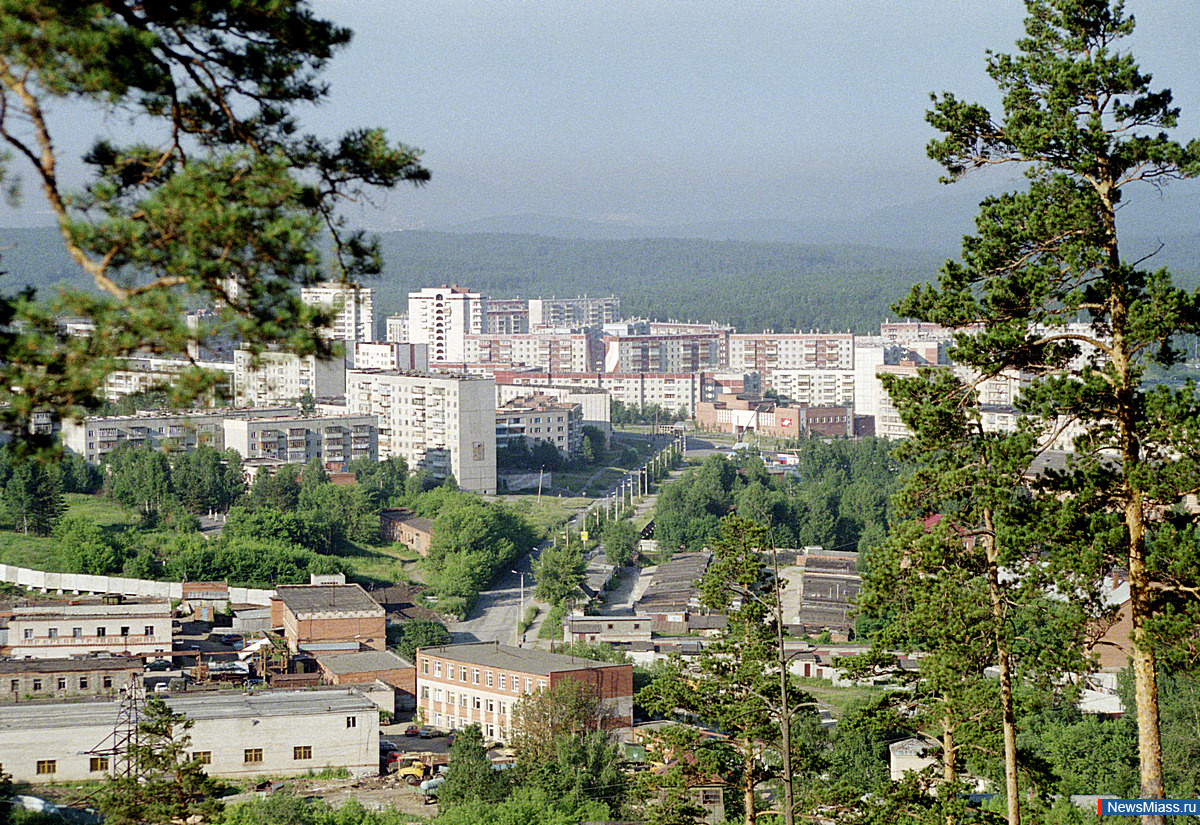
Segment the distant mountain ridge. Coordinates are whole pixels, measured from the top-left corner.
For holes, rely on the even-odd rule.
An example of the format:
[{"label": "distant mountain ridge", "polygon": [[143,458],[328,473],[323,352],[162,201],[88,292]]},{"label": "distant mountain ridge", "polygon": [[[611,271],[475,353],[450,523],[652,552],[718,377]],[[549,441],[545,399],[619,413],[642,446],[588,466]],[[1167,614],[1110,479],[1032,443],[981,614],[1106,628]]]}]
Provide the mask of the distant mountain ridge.
[{"label": "distant mountain ridge", "polygon": [[[874,332],[913,283],[932,280],[946,257],[957,251],[957,245],[917,250],[846,244],[767,241],[755,237],[803,235],[808,228],[782,221],[717,223],[661,228],[631,227],[528,216],[470,224],[480,229],[491,223],[528,230],[501,232],[404,231],[379,233],[386,266],[382,277],[367,284],[375,289],[377,323],[389,314],[406,311],[408,293],[426,286],[456,283],[496,298],[618,294],[626,314],[655,318],[723,322],[750,333],[765,329]],[[28,283],[44,294],[60,282],[88,288],[90,284],[62,248],[57,231],[49,227],[0,230],[0,290],[11,292]],[[1194,287],[1200,279],[1200,233],[1150,237],[1125,241],[1127,257],[1142,256],[1164,245],[1147,267],[1168,266],[1180,284]],[[584,237],[587,232],[610,237]]]}]

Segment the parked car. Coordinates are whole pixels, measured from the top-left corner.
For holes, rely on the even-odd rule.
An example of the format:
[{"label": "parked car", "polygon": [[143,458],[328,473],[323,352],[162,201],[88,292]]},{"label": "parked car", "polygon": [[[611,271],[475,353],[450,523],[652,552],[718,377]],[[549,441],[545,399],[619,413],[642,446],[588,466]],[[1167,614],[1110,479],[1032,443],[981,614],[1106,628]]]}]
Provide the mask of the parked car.
[{"label": "parked car", "polygon": [[418,733],[419,738],[426,739],[430,739],[438,737],[441,734],[434,728],[429,726],[421,727]]},{"label": "parked car", "polygon": [[154,671],[158,672],[172,669],[172,663],[166,659],[159,658],[148,663],[145,668],[148,671]]},{"label": "parked car", "polygon": [[389,740],[381,738],[380,741],[380,749],[382,753],[386,753],[396,751],[398,750],[398,746]]},{"label": "parked car", "polygon": [[417,736],[420,732],[421,728],[417,725],[413,724],[406,727],[403,733],[404,736],[409,737]]}]

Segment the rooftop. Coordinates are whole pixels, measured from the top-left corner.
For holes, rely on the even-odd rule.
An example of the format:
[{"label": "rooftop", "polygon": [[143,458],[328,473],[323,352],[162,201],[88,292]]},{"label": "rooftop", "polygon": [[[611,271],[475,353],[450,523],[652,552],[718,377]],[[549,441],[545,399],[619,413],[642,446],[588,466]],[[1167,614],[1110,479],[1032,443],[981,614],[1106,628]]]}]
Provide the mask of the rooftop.
[{"label": "rooftop", "polygon": [[414,665],[392,651],[368,651],[341,654],[335,653],[317,655],[318,660],[323,668],[335,674],[363,673],[415,667]]},{"label": "rooftop", "polygon": [[383,607],[372,598],[357,583],[343,585],[281,585],[276,588],[277,595],[292,613],[297,615],[321,612],[352,612],[375,611],[383,614]]},{"label": "rooftop", "polygon": [[[317,689],[297,691],[218,692],[190,695],[173,695],[164,699],[172,709],[194,720],[313,715],[331,713],[340,714],[375,710],[375,706],[364,697],[345,688]],[[108,699],[73,703],[0,706],[0,727],[11,729],[67,728],[81,726],[114,727],[121,704]],[[80,742],[85,748],[96,743]]]},{"label": "rooftop", "polygon": [[0,660],[0,674],[81,672],[135,669],[142,672],[143,660],[139,657],[130,657],[112,656],[114,657],[37,659],[29,658]]},{"label": "rooftop", "polygon": [[626,666],[617,664],[552,653],[537,648],[520,648],[488,642],[451,645],[418,649],[418,655],[425,654],[456,662],[540,675],[579,670]]}]

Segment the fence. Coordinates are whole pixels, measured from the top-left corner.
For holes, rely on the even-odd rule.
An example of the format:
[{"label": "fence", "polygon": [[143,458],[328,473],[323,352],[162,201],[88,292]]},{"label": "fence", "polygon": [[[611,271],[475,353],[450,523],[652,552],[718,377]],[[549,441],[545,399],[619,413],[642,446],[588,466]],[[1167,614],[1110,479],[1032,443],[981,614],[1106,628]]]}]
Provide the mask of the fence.
[{"label": "fence", "polygon": [[[34,570],[0,563],[0,580],[27,588],[47,592],[102,595],[115,594],[133,597],[151,597],[182,600],[183,584],[179,582],[152,581],[121,577],[63,573]],[[229,602],[237,604],[269,605],[275,590],[235,587],[229,587]]]}]

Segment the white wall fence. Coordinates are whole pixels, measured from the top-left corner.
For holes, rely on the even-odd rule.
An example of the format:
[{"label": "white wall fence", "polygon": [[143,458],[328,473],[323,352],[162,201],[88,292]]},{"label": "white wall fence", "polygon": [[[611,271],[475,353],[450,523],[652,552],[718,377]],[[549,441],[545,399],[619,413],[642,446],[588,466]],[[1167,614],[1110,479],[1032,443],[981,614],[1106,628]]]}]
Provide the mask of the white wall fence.
[{"label": "white wall fence", "polygon": [[[121,577],[63,573],[34,570],[0,563],[0,581],[16,584],[22,587],[49,593],[105,595],[116,594],[133,597],[151,597],[182,600],[183,584],[179,582],[151,581]],[[235,587],[229,588],[229,602],[236,604],[269,605],[275,590]]]}]

